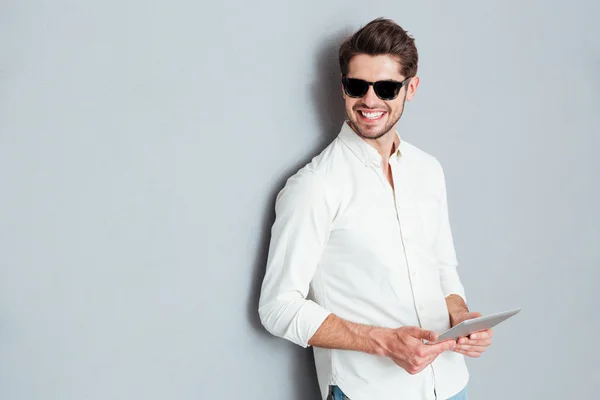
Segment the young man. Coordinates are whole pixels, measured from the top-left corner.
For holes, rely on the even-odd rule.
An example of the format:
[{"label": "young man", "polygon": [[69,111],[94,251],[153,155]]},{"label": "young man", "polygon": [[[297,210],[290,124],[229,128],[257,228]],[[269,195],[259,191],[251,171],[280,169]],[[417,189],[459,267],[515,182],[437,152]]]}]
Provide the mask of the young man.
[{"label": "young man", "polygon": [[463,355],[478,357],[491,343],[492,330],[479,332],[466,338],[435,343],[437,334],[460,322],[480,315],[468,311],[463,288],[456,270],[457,262],[449,223],[444,175],[438,160],[401,139],[396,130],[406,100],[412,101],[419,84],[417,69],[418,54],[412,38],[391,20],[376,19],[358,31],[341,45],[339,56],[347,120],[337,138],[320,154],[288,180],[276,199],[276,219],[273,226],[266,273],[262,287],[259,309],[261,321],[269,332],[305,347],[312,345],[323,399],[373,400],[378,399],[465,399],[468,376]]}]

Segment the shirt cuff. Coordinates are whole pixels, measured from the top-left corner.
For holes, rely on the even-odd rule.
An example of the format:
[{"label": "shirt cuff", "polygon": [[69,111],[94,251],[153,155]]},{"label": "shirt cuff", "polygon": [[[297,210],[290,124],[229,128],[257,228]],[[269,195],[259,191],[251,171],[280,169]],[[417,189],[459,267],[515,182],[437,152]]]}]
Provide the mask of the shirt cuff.
[{"label": "shirt cuff", "polygon": [[332,313],[311,300],[307,300],[300,308],[290,324],[284,336],[284,338],[305,348],[310,346],[308,342],[316,332],[323,322],[323,321]]}]

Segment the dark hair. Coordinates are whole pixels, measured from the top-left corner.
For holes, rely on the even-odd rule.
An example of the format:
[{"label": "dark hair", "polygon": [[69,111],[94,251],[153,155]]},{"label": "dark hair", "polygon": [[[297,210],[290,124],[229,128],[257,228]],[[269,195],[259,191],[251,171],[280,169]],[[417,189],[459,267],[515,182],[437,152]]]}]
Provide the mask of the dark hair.
[{"label": "dark hair", "polygon": [[339,50],[339,61],[342,74],[348,74],[349,64],[354,56],[359,54],[376,55],[390,55],[396,57],[400,65],[400,73],[405,77],[411,77],[416,75],[418,63],[418,53],[414,42],[414,38],[408,34],[405,30],[390,19],[377,18],[363,27],[342,43]]}]

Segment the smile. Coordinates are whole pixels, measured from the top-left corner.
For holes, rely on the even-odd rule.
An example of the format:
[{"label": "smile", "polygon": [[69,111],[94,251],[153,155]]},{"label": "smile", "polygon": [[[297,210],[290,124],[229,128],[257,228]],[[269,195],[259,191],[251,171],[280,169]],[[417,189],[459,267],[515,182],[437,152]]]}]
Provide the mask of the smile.
[{"label": "smile", "polygon": [[359,111],[359,113],[364,119],[373,120],[377,120],[381,118],[381,117],[386,113],[382,111],[376,112],[371,112]]}]

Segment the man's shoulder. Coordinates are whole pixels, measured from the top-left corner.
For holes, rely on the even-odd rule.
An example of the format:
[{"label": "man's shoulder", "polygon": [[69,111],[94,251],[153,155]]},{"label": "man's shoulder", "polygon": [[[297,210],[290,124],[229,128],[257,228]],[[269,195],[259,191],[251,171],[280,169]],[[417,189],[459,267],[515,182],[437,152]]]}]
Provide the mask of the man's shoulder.
[{"label": "man's shoulder", "polygon": [[401,146],[401,150],[402,154],[407,156],[407,157],[411,162],[419,167],[426,168],[430,168],[436,170],[441,169],[441,165],[437,158],[431,154],[427,152],[407,141],[403,140],[403,144]]},{"label": "man's shoulder", "polygon": [[335,138],[331,143],[318,154],[313,157],[310,161],[296,172],[291,178],[299,178],[307,176],[312,176],[305,179],[317,179],[324,183],[328,181],[333,172],[339,169],[341,147],[338,138]]},{"label": "man's shoulder", "polygon": [[299,190],[315,190],[316,187],[320,187],[324,191],[335,164],[336,152],[339,152],[339,144],[336,138],[329,145],[318,154],[313,157],[308,163],[303,166],[288,178],[285,186],[289,188],[292,186]]}]

